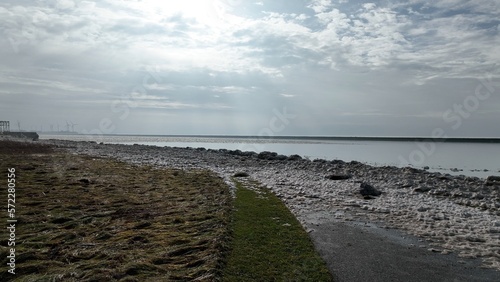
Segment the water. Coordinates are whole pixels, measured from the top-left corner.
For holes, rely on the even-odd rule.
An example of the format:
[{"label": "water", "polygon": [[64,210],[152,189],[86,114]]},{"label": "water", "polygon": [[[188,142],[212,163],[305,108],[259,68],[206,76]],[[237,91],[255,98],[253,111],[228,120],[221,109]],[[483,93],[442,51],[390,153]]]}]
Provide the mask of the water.
[{"label": "water", "polygon": [[461,174],[471,176],[486,177],[490,175],[500,175],[500,143],[446,143],[391,141],[370,141],[291,139],[272,139],[216,137],[187,137],[118,135],[98,136],[70,135],[40,135],[40,139],[56,139],[80,141],[93,141],[114,144],[137,144],[158,146],[187,147],[214,149],[223,149],[261,152],[266,151],[271,151],[286,155],[297,154],[310,159],[320,158],[329,160],[338,159],[346,161],[357,161],[378,166],[388,165],[401,167],[410,166],[420,168],[429,167],[429,171],[435,171],[457,175]]}]

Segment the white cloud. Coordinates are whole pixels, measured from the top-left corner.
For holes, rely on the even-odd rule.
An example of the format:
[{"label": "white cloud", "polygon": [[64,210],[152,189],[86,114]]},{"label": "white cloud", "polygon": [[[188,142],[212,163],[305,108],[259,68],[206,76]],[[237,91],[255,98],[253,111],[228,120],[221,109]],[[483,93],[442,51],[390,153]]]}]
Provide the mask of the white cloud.
[{"label": "white cloud", "polygon": [[309,6],[308,7],[312,9],[317,13],[320,13],[325,11],[329,9],[332,5],[331,0],[313,0]]},{"label": "white cloud", "polygon": [[[430,128],[430,121],[439,122],[438,113],[474,91],[478,78],[490,73],[497,80],[500,76],[499,2],[494,0],[469,1],[461,0],[430,2],[421,0],[382,2],[337,1],[317,0],[311,1],[291,0],[282,5],[276,1],[172,1],[124,1],[120,0],[90,1],[53,0],[43,5],[38,2],[6,0],[0,4],[0,79],[2,104],[21,105],[29,96],[34,105],[26,106],[26,113],[36,112],[41,105],[52,108],[51,119],[69,113],[77,113],[91,104],[98,117],[117,116],[109,109],[113,99],[125,99],[133,89],[143,86],[146,92],[135,109],[137,117],[143,115],[149,110],[171,112],[181,121],[194,113],[224,117],[220,112],[231,111],[237,120],[250,122],[240,128],[261,128],[272,109],[285,104],[302,115],[287,130],[298,133],[313,130],[307,126],[313,122],[319,132],[347,124],[352,128],[362,124],[376,127],[377,122],[384,124],[393,117],[421,120]],[[491,118],[500,102],[492,97],[479,116]],[[149,76],[147,69],[156,69],[152,74],[158,77],[143,85],[144,78]],[[3,113],[21,119],[16,113],[1,105]],[[84,125],[86,114],[80,114],[82,121],[74,121]]]}]

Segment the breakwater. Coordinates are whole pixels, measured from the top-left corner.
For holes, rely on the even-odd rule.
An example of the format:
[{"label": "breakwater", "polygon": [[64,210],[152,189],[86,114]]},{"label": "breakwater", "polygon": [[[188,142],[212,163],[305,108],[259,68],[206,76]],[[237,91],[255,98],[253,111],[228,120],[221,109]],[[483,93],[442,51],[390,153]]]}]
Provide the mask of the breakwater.
[{"label": "breakwater", "polygon": [[35,141],[39,139],[39,135],[35,132],[2,132],[1,134],[0,132],[0,136],[5,136],[9,137],[18,138],[27,139]]}]

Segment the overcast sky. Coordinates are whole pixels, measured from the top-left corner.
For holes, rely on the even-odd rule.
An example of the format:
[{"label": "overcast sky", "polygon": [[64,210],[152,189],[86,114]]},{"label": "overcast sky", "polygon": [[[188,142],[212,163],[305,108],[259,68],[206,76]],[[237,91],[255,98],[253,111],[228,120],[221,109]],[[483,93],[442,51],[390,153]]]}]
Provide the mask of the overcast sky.
[{"label": "overcast sky", "polygon": [[290,135],[426,136],[436,135],[500,137],[500,2],[496,0],[397,1],[261,0],[182,1],[126,0],[79,1],[65,0],[1,0],[0,8],[0,120],[10,120],[12,129],[17,130],[17,120],[23,129],[66,130],[68,121],[76,131],[84,133]]}]

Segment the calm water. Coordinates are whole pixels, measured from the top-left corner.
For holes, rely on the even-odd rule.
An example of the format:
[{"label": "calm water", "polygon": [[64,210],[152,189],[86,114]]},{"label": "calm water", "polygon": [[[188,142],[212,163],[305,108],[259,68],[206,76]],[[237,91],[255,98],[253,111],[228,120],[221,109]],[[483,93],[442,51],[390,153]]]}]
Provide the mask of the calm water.
[{"label": "calm water", "polygon": [[[272,151],[286,155],[297,154],[312,159],[320,158],[329,160],[338,159],[346,161],[354,160],[374,165],[392,165],[400,167],[409,165],[414,167],[421,168],[428,166],[430,171],[438,171],[445,173],[484,177],[491,175],[500,175],[500,144],[480,143],[442,143],[420,142],[386,141],[350,141],[316,140],[278,139],[273,140],[249,138],[205,137],[179,137],[157,136],[95,136],[71,135],[40,135],[40,139],[58,139],[80,141],[93,141],[114,144],[138,144],[159,146],[188,147],[214,149],[224,149],[261,152],[262,151]],[[462,171],[451,171],[455,168]]]}]

